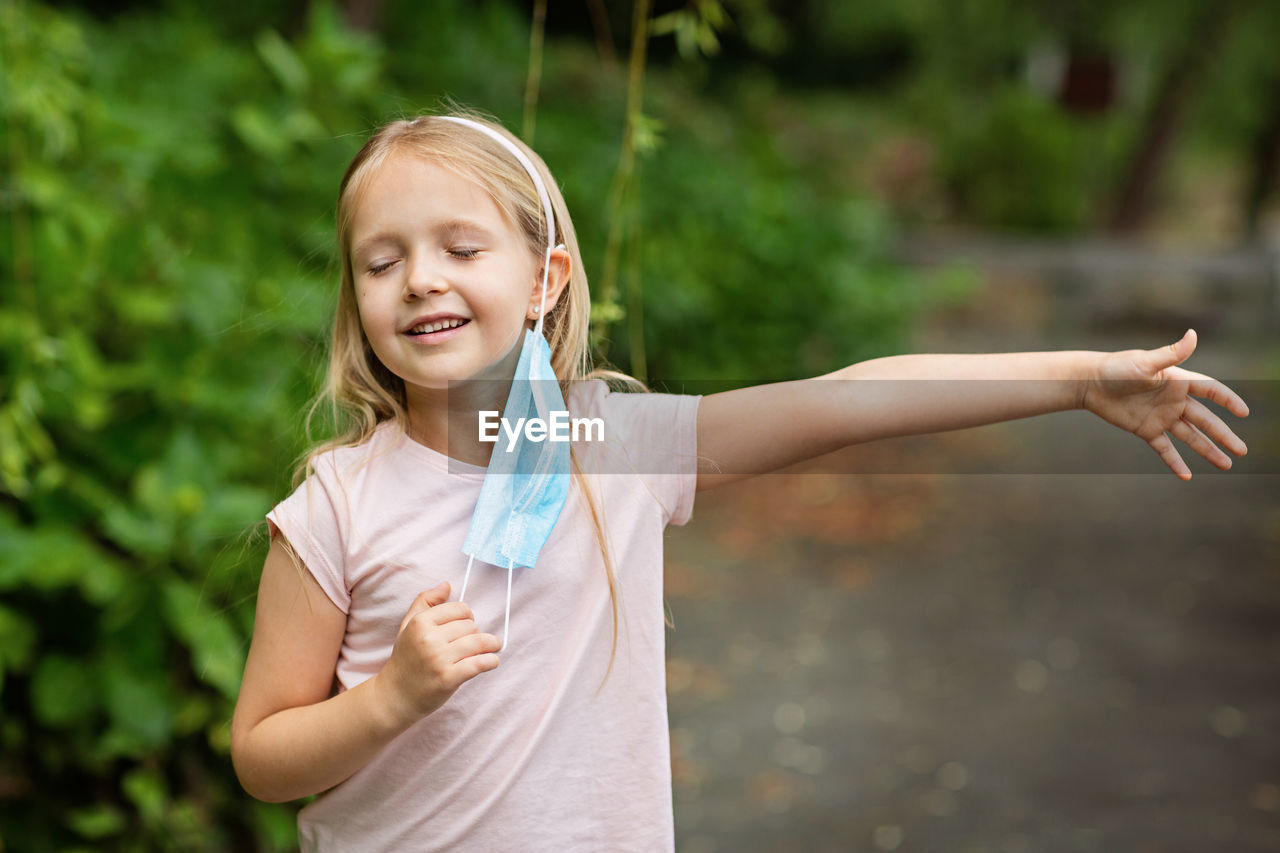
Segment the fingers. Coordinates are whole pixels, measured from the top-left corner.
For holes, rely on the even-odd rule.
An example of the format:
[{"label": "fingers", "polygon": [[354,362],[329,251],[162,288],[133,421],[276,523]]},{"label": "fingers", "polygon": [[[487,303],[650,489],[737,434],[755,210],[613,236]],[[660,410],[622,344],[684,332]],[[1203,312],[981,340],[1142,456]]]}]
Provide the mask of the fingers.
[{"label": "fingers", "polygon": [[492,653],[485,653],[472,656],[459,661],[456,667],[457,674],[460,683],[464,682],[483,672],[491,671],[499,665],[499,655]]},{"label": "fingers", "polygon": [[[1250,409],[1239,395],[1223,383],[1203,374],[1181,369],[1171,371],[1167,378],[1172,378],[1189,380],[1189,392],[1197,397],[1211,400],[1240,417],[1247,417]],[[1181,340],[1160,349],[1148,351],[1156,370],[1171,368],[1185,360],[1193,353],[1197,342],[1196,333],[1190,328]]]},{"label": "fingers", "polygon": [[1186,420],[1182,419],[1172,426],[1170,430],[1171,434],[1186,444],[1197,453],[1220,469],[1226,470],[1231,467],[1231,459],[1202,433]]},{"label": "fingers", "polygon": [[432,628],[432,654],[428,665],[441,685],[450,693],[480,673],[495,669],[499,663],[498,653],[501,644],[496,636],[478,631],[474,622],[468,619],[452,621]]},{"label": "fingers", "polygon": [[485,633],[475,632],[461,636],[449,644],[450,653],[453,657],[453,663],[460,663],[469,658],[484,655],[492,655],[496,661],[497,657],[496,653],[500,650],[501,642],[495,635]]},{"label": "fingers", "polygon": [[493,653],[495,659],[492,666],[496,666],[496,654],[501,648],[501,641],[494,635],[480,632],[474,621],[468,619],[451,621],[436,628],[436,638],[443,646],[443,660],[450,664],[457,664],[471,657]]},{"label": "fingers", "polygon": [[1219,417],[1197,400],[1188,399],[1183,416],[1168,429],[1168,434],[1162,433],[1149,441],[1150,446],[1158,453],[1169,468],[1183,480],[1191,480],[1191,473],[1169,438],[1170,434],[1183,442],[1201,456],[1223,471],[1232,467],[1232,460],[1219,446],[1224,447],[1237,455],[1248,453],[1246,444],[1228,428]]},{"label": "fingers", "polygon": [[403,631],[405,626],[418,614],[447,602],[450,591],[450,585],[446,582],[442,581],[434,587],[418,594],[411,604],[397,631]]},{"label": "fingers", "polygon": [[[1188,399],[1182,418],[1224,449],[1241,457],[1247,453],[1247,445],[1213,412],[1197,400]],[[1218,465],[1225,468],[1229,466]]]},{"label": "fingers", "polygon": [[[438,638],[444,643],[453,643],[465,637],[475,635],[480,637],[481,633],[475,622],[469,619],[465,619],[445,623],[436,629]],[[492,649],[486,649],[491,651],[496,650],[497,645]]]},{"label": "fingers", "polygon": [[455,601],[436,606],[427,611],[426,616],[437,625],[443,625],[458,620],[473,620],[473,613],[469,605]]},{"label": "fingers", "polygon": [[1149,440],[1149,444],[1172,471],[1183,481],[1191,479],[1192,474],[1166,434],[1162,433]]},{"label": "fingers", "polygon": [[1247,405],[1239,395],[1223,383],[1208,376],[1201,374],[1188,372],[1184,374],[1191,380],[1189,387],[1190,393],[1196,397],[1210,400],[1226,409],[1237,416],[1246,418],[1249,414],[1249,409]]},{"label": "fingers", "polygon": [[469,606],[461,602],[447,602],[424,610],[419,610],[406,617],[406,625],[416,617],[427,620],[424,627],[433,635],[432,643],[438,647],[449,646],[448,662],[453,663],[470,655],[498,651],[502,643],[491,634],[484,634],[479,631]]}]

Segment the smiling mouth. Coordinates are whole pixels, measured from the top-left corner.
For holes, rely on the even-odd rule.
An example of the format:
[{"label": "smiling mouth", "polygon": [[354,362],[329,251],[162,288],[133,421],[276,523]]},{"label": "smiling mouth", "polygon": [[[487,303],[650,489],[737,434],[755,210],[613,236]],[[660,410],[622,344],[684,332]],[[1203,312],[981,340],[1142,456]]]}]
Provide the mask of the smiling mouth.
[{"label": "smiling mouth", "polygon": [[411,336],[424,336],[460,327],[469,323],[469,320],[463,319],[451,319],[430,323],[425,323],[410,329],[405,333]]}]

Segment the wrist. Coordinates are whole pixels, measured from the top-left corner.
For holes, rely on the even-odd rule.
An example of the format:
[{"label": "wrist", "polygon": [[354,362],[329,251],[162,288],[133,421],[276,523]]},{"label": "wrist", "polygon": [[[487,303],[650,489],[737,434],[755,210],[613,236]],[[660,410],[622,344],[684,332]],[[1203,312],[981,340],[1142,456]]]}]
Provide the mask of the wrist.
[{"label": "wrist", "polygon": [[390,683],[384,677],[385,670],[366,680],[371,713],[379,729],[391,737],[395,737],[415,723],[421,717],[403,699]]},{"label": "wrist", "polygon": [[1104,353],[1083,351],[1078,353],[1073,372],[1073,396],[1072,407],[1076,409],[1089,410],[1090,394],[1099,374],[1098,365]]}]

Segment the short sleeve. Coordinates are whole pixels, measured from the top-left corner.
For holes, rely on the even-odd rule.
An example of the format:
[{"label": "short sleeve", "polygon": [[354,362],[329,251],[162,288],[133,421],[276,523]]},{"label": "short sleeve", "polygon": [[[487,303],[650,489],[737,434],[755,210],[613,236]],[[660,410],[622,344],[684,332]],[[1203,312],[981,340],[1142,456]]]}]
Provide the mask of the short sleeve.
[{"label": "short sleeve", "polygon": [[594,409],[599,412],[605,424],[605,440],[610,452],[592,455],[599,469],[595,473],[637,475],[661,506],[667,524],[684,525],[691,516],[697,480],[697,412],[701,396],[652,393],[611,393],[601,381],[588,394],[588,410]]},{"label": "short sleeve", "polygon": [[299,557],[329,598],[342,612],[347,613],[350,607],[350,592],[345,579],[345,550],[346,532],[349,528],[349,510],[338,481],[332,455],[320,458],[307,478],[288,498],[276,505],[266,517],[270,524],[272,539],[277,531],[282,532]]}]

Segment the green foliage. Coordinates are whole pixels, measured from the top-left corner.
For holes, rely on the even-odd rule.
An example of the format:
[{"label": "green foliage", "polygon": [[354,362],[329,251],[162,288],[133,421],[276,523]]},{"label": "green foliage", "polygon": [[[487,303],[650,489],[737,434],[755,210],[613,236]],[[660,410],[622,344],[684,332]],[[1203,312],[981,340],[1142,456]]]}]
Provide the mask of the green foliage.
[{"label": "green foliage", "polygon": [[643,270],[646,344],[652,376],[675,380],[769,381],[815,375],[862,358],[885,354],[901,341],[905,322],[923,295],[915,279],[891,267],[882,257],[889,235],[883,215],[866,199],[839,196],[825,191],[829,176],[786,155],[779,142],[789,130],[786,124],[750,108],[755,93],[748,87],[720,106],[703,105],[695,115],[686,103],[672,104],[667,123],[682,121],[682,134],[670,134],[666,145],[652,157],[641,179],[639,269]]},{"label": "green foliage", "polygon": [[680,55],[688,60],[700,53],[707,56],[718,54],[720,47],[716,32],[727,27],[729,18],[722,4],[716,0],[694,0],[686,8],[670,12],[653,19],[649,26],[649,33],[654,36],[673,35]]},{"label": "green foliage", "polygon": [[[0,837],[39,850],[86,843],[97,849],[218,849],[254,836],[260,849],[287,847],[278,818],[246,810],[227,757],[227,726],[243,665],[259,549],[236,541],[280,494],[301,440],[294,425],[315,379],[311,372],[332,289],[326,282],[334,184],[366,128],[364,116],[388,109],[378,95],[383,59],[376,43],[347,32],[331,8],[319,5],[296,42],[264,30],[252,43],[232,48],[201,19],[142,16],[101,26],[31,4],[5,4],[0,11],[5,67],[1,125],[9,177],[0,264],[13,271],[0,304],[0,554],[0,631],[6,741],[0,772],[19,790],[42,793],[39,808],[0,806]],[[267,808],[292,823],[292,808]]]},{"label": "green foliage", "polygon": [[936,137],[940,150],[939,175],[954,197],[960,215],[965,221],[1003,228],[1045,232],[1071,232],[1087,225],[1099,187],[1107,176],[1104,165],[1116,161],[1117,147],[1104,133],[1105,127],[1081,123],[1042,97],[1020,88],[1000,88],[988,101],[972,106],[967,116],[940,125]]},{"label": "green foliage", "polygon": [[[134,14],[102,24],[30,3],[0,5],[0,151],[5,159],[0,265],[14,274],[0,281],[0,731],[0,774],[10,795],[0,799],[0,836],[17,849],[287,849],[293,845],[293,807],[249,803],[230,768],[228,725],[245,657],[264,542],[245,535],[287,488],[293,462],[303,447],[301,413],[314,391],[335,290],[332,214],[338,179],[374,123],[437,106],[441,94],[511,117],[519,115],[528,25],[512,5],[455,3],[454,14],[424,15],[392,9],[386,42],[345,28],[331,4],[316,3],[297,35],[262,28],[249,38],[227,39],[203,13]],[[654,80],[638,185],[624,214],[638,231],[624,266],[643,302],[611,310],[643,309],[652,376],[759,380],[824,371],[890,349],[917,299],[918,289],[879,258],[889,234],[874,205],[824,189],[821,168],[784,153],[785,126],[750,109],[750,95],[717,108],[689,97],[677,73]],[[575,42],[550,47],[537,145],[564,185],[591,272],[598,271],[607,225],[599,214],[618,155],[625,83]],[[619,342],[607,355],[626,367],[629,348]]]}]

